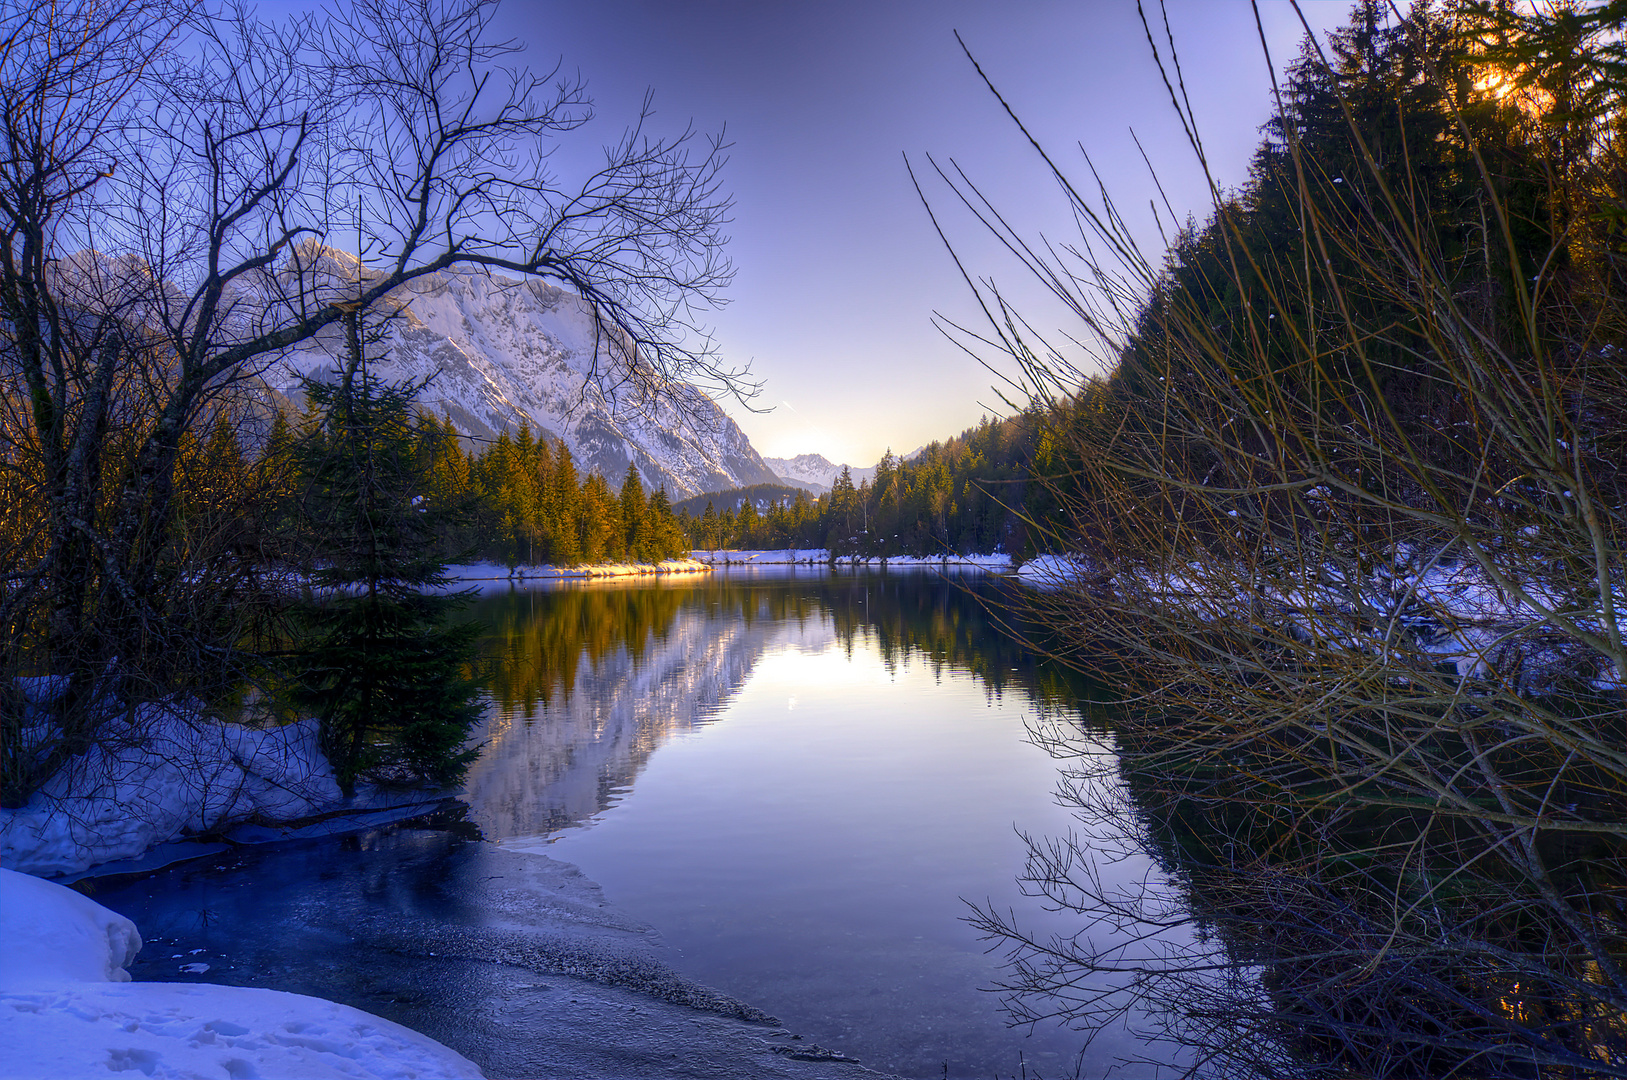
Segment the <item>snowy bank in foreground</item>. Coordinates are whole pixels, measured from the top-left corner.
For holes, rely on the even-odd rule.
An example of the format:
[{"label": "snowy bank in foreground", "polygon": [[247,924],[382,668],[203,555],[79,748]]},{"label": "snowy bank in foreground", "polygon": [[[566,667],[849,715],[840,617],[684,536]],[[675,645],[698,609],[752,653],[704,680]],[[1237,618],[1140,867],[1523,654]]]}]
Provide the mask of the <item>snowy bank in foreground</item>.
[{"label": "snowy bank in foreground", "polygon": [[565,566],[541,565],[537,566],[484,563],[451,565],[446,567],[446,574],[453,582],[466,581],[598,578],[703,573],[712,569],[709,565],[692,558],[675,558],[656,563],[620,563]]},{"label": "snowy bank in foreground", "polygon": [[0,865],[38,875],[74,874],[100,863],[136,857],[158,845],[186,835],[219,830],[235,822],[251,820],[293,820],[341,807],[344,803],[331,769],[318,748],[317,720],[264,728],[218,722],[155,703],[137,708],[134,719],[109,719],[97,744],[50,778],[22,809],[0,810]]},{"label": "snowy bank in foreground", "polygon": [[376,1078],[380,1079],[481,1077],[479,1067],[442,1044],[379,1017],[323,999],[262,989],[210,985],[131,982],[125,968],[142,946],[135,924],[70,889],[7,869],[0,869],[0,1044],[7,1048],[0,1070],[7,1077],[75,1077],[134,1071],[156,1078]]}]

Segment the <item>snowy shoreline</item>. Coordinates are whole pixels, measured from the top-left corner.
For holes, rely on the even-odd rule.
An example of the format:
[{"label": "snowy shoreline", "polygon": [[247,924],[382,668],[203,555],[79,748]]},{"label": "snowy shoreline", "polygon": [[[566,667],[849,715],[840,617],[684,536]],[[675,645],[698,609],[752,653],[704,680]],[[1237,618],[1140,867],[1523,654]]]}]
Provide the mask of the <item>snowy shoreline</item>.
[{"label": "snowy shoreline", "polygon": [[482,563],[448,565],[445,572],[451,582],[472,582],[581,579],[681,575],[712,572],[715,568],[791,565],[886,568],[909,568],[968,567],[994,572],[1012,572],[1015,560],[1005,553],[916,556],[832,556],[829,549],[698,549],[685,556],[654,563],[616,563],[567,566]]},{"label": "snowy shoreline", "polygon": [[[262,728],[226,723],[156,704],[136,711],[134,728],[81,756],[22,809],[0,811],[0,1077],[34,1080],[134,1070],[153,1077],[416,1079],[482,1077],[470,1053],[503,1075],[533,1075],[533,1061],[547,1061],[546,1075],[660,1076],[674,1058],[705,1062],[717,1080],[861,1080],[879,1075],[838,1053],[813,1046],[750,1006],[694,983],[663,961],[656,931],[618,912],[577,869],[539,854],[479,845],[486,860],[508,860],[476,908],[501,914],[500,925],[425,927],[421,932],[447,941],[421,956],[408,949],[398,961],[409,972],[466,952],[503,968],[505,1008],[519,995],[527,1015],[545,1006],[549,1020],[518,1048],[503,1025],[491,1030],[406,1014],[406,1025],[325,998],[250,986],[197,982],[131,982],[126,968],[142,946],[136,925],[61,883],[89,877],[152,873],[172,863],[255,845],[368,829],[429,814],[454,792],[364,790],[344,800],[318,747],[314,721]],[[47,678],[24,685],[31,706],[44,705],[55,685]],[[210,969],[203,958],[178,954],[179,972],[197,977]],[[512,912],[514,885],[522,881],[526,901]],[[520,913],[535,923],[516,938]]]},{"label": "snowy shoreline", "polygon": [[[66,882],[89,876],[148,872],[179,861],[215,854],[232,845],[253,844],[354,831],[425,813],[457,793],[435,789],[384,789],[363,783],[347,799],[319,747],[318,723],[313,717],[282,725],[255,726],[214,720],[185,705],[154,702],[136,708],[133,717],[110,719],[96,744],[61,768],[19,809],[0,809],[0,865],[13,870]],[[27,709],[41,709],[55,686],[54,679],[20,679]]]},{"label": "snowy shoreline", "polygon": [[838,567],[903,568],[971,567],[996,572],[1009,572],[1013,565],[1012,557],[1003,553],[959,555],[950,554],[927,556],[832,556],[828,549],[767,549],[753,550],[719,549],[713,550],[699,549],[691,552],[691,559],[711,567],[733,567],[779,565],[829,565]]},{"label": "snowy shoreline", "polygon": [[75,1077],[134,1069],[148,1076],[248,1078],[337,1077],[404,1080],[483,1077],[477,1064],[431,1038],[369,1013],[320,998],[259,988],[192,983],[132,982],[126,969],[142,947],[142,937],[132,921],[65,887],[10,869],[0,869],[0,1043],[6,1046],[5,1077]]},{"label": "snowy shoreline", "polygon": [[[1548,580],[1517,581],[1514,593],[1500,587],[1473,559],[1451,559],[1403,544],[1395,546],[1388,560],[1358,577],[1330,562],[1318,575],[1263,577],[1250,586],[1248,577],[1197,565],[1156,571],[1146,568],[1118,569],[1079,553],[1042,555],[1023,564],[1018,573],[1023,583],[1044,590],[1104,587],[1121,595],[1134,594],[1205,620],[1234,617],[1259,602],[1272,606],[1296,633],[1312,634],[1331,645],[1376,655],[1395,647],[1386,628],[1390,623],[1412,629],[1421,650],[1455,667],[1460,678],[1484,677],[1491,671],[1496,652],[1513,633],[1542,626],[1560,612],[1570,624],[1600,631],[1610,619],[1597,599],[1590,611],[1568,602]],[[1602,658],[1597,672],[1586,679],[1597,690],[1619,690],[1627,686],[1627,672],[1616,671],[1608,658]],[[1618,578],[1608,597],[1613,610],[1627,609],[1627,589]],[[1376,629],[1363,628],[1358,612],[1371,621]]]}]

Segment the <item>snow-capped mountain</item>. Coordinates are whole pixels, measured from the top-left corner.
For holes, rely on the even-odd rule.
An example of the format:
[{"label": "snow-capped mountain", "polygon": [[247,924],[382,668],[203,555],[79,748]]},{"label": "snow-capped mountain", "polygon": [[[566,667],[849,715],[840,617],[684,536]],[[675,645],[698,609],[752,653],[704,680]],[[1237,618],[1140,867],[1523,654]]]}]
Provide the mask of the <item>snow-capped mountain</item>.
[{"label": "snow-capped mountain", "polygon": [[874,478],[876,467],[858,468],[832,463],[820,454],[803,454],[792,458],[763,458],[764,463],[785,483],[804,488],[815,494],[828,493],[843,467],[848,467],[854,484]]},{"label": "snow-capped mountain", "polygon": [[[612,368],[587,307],[574,294],[540,281],[517,281],[490,274],[444,271],[416,279],[389,296],[395,310],[366,350],[373,373],[384,381],[432,379],[417,399],[422,406],[449,416],[460,432],[479,441],[527,423],[535,435],[566,442],[581,472],[598,471],[615,485],[631,461],[650,485],[664,485],[675,499],[702,492],[777,481],[742,431],[712,400],[694,387],[676,383],[655,402],[616,401],[591,374]],[[325,378],[343,357],[343,332],[337,325],[290,351],[265,377],[273,389],[297,399],[299,376]],[[297,253],[309,275],[313,258],[320,263],[318,276],[353,289],[360,266],[348,253],[325,248]]]}]

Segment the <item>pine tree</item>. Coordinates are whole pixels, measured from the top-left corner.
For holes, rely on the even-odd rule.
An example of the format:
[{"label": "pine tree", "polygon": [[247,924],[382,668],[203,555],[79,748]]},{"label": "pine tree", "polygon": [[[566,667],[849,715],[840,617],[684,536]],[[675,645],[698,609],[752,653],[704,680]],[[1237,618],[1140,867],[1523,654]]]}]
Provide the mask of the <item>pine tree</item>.
[{"label": "pine tree", "polygon": [[619,506],[606,481],[599,473],[592,472],[582,486],[578,514],[578,534],[580,538],[582,560],[590,564],[621,557],[620,540],[621,533]]},{"label": "pine tree", "polygon": [[357,781],[456,783],[478,752],[464,745],[482,715],[481,686],[472,673],[479,626],[447,623],[465,597],[430,591],[447,583],[435,540],[443,518],[424,494],[434,484],[417,445],[411,421],[414,386],[374,381],[361,356],[360,329],[354,317],[348,329],[352,361],[334,385],[305,382],[313,417],[293,442],[305,570],[319,600],[301,604],[294,613],[302,634],[290,661],[294,703],[314,711],[321,722],[321,742],[343,790],[351,794]]},{"label": "pine tree", "polygon": [[697,546],[710,550],[718,548],[719,520],[712,502],[709,499],[699,523],[697,538],[699,542]]},{"label": "pine tree", "polygon": [[647,558],[652,562],[682,555],[686,546],[684,533],[673,513],[670,500],[665,488],[661,485],[651,497],[647,512],[647,531],[649,535]]},{"label": "pine tree", "polygon": [[619,500],[622,529],[623,550],[629,560],[638,561],[646,558],[646,522],[646,500],[643,486],[635,466],[630,463],[622,486]]},{"label": "pine tree", "polygon": [[748,497],[742,503],[736,518],[737,547],[744,549],[752,549],[756,547],[760,538],[759,516],[752,500]]},{"label": "pine tree", "polygon": [[557,525],[554,537],[554,560],[562,565],[573,565],[586,559],[581,524],[583,501],[573,457],[568,446],[562,440],[558,445],[554,458],[551,492]]}]

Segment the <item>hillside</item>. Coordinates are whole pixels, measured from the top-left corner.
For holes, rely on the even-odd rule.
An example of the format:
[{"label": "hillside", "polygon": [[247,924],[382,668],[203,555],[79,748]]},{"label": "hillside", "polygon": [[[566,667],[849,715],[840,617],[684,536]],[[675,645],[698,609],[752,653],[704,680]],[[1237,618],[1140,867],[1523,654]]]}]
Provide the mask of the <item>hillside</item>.
[{"label": "hillside", "polygon": [[687,512],[691,517],[700,518],[709,502],[717,513],[738,512],[748,498],[759,513],[766,512],[770,506],[776,503],[791,505],[799,494],[806,494],[806,489],[798,486],[779,484],[758,484],[747,487],[700,494],[674,503],[672,508],[675,513]]}]

